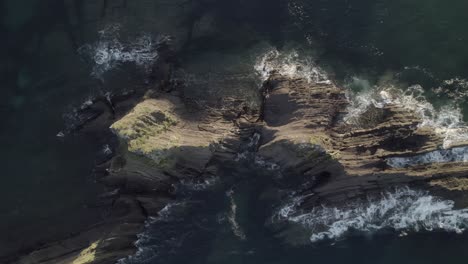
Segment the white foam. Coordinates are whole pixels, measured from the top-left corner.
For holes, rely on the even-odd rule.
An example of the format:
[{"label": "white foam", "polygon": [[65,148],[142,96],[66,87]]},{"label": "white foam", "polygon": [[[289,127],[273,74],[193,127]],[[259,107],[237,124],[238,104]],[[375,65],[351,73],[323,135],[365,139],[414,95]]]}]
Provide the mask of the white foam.
[{"label": "white foam", "polygon": [[297,25],[299,25],[310,20],[310,18],[305,9],[304,6],[294,1],[289,1],[288,4],[288,11],[290,16],[296,20]]},{"label": "white foam", "polygon": [[104,154],[109,155],[113,154],[113,152],[109,144],[105,144],[103,147],[102,152]]},{"label": "white foam", "polygon": [[440,86],[431,90],[440,97],[446,97],[456,101],[457,102],[461,103],[468,98],[468,80],[459,77],[455,77],[450,79],[444,80],[442,81]]},{"label": "white foam", "polygon": [[468,141],[468,128],[463,120],[463,116],[459,107],[455,105],[447,105],[437,109],[425,98],[423,88],[419,85],[414,85],[404,89],[400,89],[393,85],[385,84],[387,85],[373,87],[372,89],[367,89],[361,92],[355,93],[348,91],[348,99],[350,102],[348,109],[348,114],[344,117],[344,121],[350,124],[355,124],[361,115],[365,113],[370,106],[381,108],[391,104],[398,105],[411,112],[421,119],[419,127],[429,127],[444,138],[443,147],[448,148],[457,143]]},{"label": "white foam", "polygon": [[280,169],[280,167],[278,164],[271,162],[265,160],[261,157],[256,156],[254,161],[257,166],[264,168],[271,171],[275,171]]},{"label": "white foam", "polygon": [[409,157],[393,157],[387,159],[387,164],[392,167],[397,168],[404,168],[410,166],[435,163],[454,162],[468,162],[468,147],[456,147],[458,148],[436,150],[431,152]]},{"label": "white foam", "polygon": [[181,184],[185,187],[189,189],[189,190],[198,191],[206,190],[212,187],[217,183],[218,183],[219,179],[218,177],[204,177],[202,181],[186,180],[181,180]]},{"label": "white foam", "polygon": [[150,70],[151,67],[158,58],[157,46],[161,43],[167,40],[167,37],[161,37],[157,39],[152,38],[149,34],[144,34],[132,41],[123,42],[120,33],[120,25],[111,25],[100,31],[99,32],[99,38],[96,43],[86,45],[80,48],[80,53],[83,53],[91,58],[94,63],[92,75],[97,78],[102,78],[102,75],[107,72],[118,67],[124,63],[132,63],[146,70]]},{"label": "white foam", "polygon": [[435,75],[428,69],[424,67],[417,65],[413,65],[415,66],[406,66],[402,69],[404,70],[396,74],[400,76],[406,72],[404,71],[414,71],[422,73],[427,76],[433,79],[436,79]]},{"label": "white foam", "polygon": [[236,162],[243,161],[248,161],[254,159],[259,142],[261,138],[261,136],[259,133],[255,132],[248,140],[247,144],[244,146],[242,151],[237,153],[235,160]]},{"label": "white foam", "polygon": [[233,190],[229,190],[226,194],[230,201],[230,210],[228,214],[227,218],[230,224],[231,228],[233,232],[239,239],[244,240],[246,239],[246,236],[240,225],[237,221],[237,205],[234,198],[234,192]]},{"label": "white foam", "polygon": [[313,63],[312,58],[300,56],[296,50],[292,50],[288,52],[280,52],[276,49],[272,49],[258,57],[254,67],[262,82],[267,80],[272,72],[276,72],[284,76],[291,78],[302,78],[306,80],[310,83],[330,83],[328,76],[322,69]]},{"label": "white foam", "polygon": [[310,240],[314,242],[326,239],[337,240],[342,239],[352,231],[363,233],[372,233],[386,229],[391,229],[401,233],[438,230],[459,233],[464,232],[468,224],[468,209],[454,209],[454,202],[449,200],[443,200],[433,196],[424,191],[419,191],[408,188],[399,188],[391,192],[382,193],[378,198],[369,198],[365,201],[349,203],[342,207],[318,207],[306,212],[300,209],[300,205],[304,199],[303,197],[296,197],[277,211],[276,219],[300,224],[311,231]]}]

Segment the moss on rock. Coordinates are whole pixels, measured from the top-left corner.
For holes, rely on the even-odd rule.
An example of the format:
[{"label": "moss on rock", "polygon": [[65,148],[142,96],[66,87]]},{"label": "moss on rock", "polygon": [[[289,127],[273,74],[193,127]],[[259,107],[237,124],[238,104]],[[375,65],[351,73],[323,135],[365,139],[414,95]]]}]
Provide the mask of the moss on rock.
[{"label": "moss on rock", "polygon": [[121,137],[130,141],[138,139],[142,139],[156,136],[161,133],[168,131],[171,127],[176,125],[178,122],[177,118],[166,110],[159,108],[156,100],[146,100],[139,104],[127,115],[112,125],[111,129]]},{"label": "moss on rock", "polygon": [[153,99],[148,99],[139,104],[128,114],[118,121],[113,124],[111,128],[120,138],[126,141],[128,147],[128,151],[134,153],[142,155],[150,158],[154,161],[156,166],[162,168],[167,167],[170,163],[170,154],[168,150],[177,147],[179,142],[179,137],[176,132],[162,136],[171,130],[179,122],[175,115],[170,112],[170,108],[164,107],[160,107],[157,100]]},{"label": "moss on rock", "polygon": [[72,264],[83,264],[92,263],[96,258],[96,251],[100,241],[96,241],[96,242],[91,243],[91,245],[87,248],[81,251],[77,258],[74,260],[73,260]]}]

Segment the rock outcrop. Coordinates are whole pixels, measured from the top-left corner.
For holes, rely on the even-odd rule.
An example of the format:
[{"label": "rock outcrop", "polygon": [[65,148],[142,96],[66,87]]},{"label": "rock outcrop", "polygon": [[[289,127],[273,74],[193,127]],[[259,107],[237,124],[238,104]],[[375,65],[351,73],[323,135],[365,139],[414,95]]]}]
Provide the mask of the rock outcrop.
[{"label": "rock outcrop", "polygon": [[468,163],[453,161],[438,163],[426,163],[407,166],[392,166],[392,159],[416,157],[442,149],[443,138],[433,130],[419,126],[421,120],[413,113],[397,105],[389,104],[380,109],[371,108],[361,118],[364,126],[349,125],[343,121],[349,103],[343,90],[331,82],[311,83],[303,79],[286,77],[273,73],[263,86],[263,104],[260,109],[250,109],[247,101],[238,99],[227,99],[216,105],[205,105],[201,107],[183,96],[179,91],[168,89],[149,91],[131,110],[120,116],[110,127],[120,142],[119,151],[113,158],[100,166],[101,173],[99,179],[110,191],[107,196],[111,198],[110,214],[105,221],[67,240],[44,247],[21,259],[18,263],[113,263],[117,260],[135,252],[134,242],[137,234],[143,229],[146,217],[155,215],[170,201],[177,198],[174,191],[174,184],[183,181],[197,182],[218,174],[221,168],[236,168],[236,159],[254,135],[260,135],[260,143],[252,147],[259,159],[277,164],[285,177],[308,178],[313,184],[307,187],[310,193],[303,207],[313,207],[320,203],[331,203],[336,204],[393,186],[415,184],[455,199],[464,196],[467,189]]},{"label": "rock outcrop", "polygon": [[267,95],[264,106],[264,118],[263,139],[259,154],[270,161],[278,164],[284,171],[309,177],[317,182],[309,199],[310,207],[319,202],[339,203],[349,199],[394,186],[408,184],[415,184],[442,188],[446,190],[464,190],[465,178],[468,174],[468,163],[457,161],[397,166],[393,166],[391,161],[403,157],[407,160],[442,149],[443,137],[433,129],[419,125],[423,122],[416,114],[399,105],[389,103],[380,109],[370,108],[360,117],[367,127],[346,124],[343,120],[348,104],[344,90],[329,82],[311,84],[302,79],[290,79],[274,74],[264,85]]},{"label": "rock outcrop", "polygon": [[52,244],[36,251],[21,259],[18,263],[114,263],[118,260],[132,254],[136,251],[134,243],[137,239],[136,235],[142,231],[147,217],[156,215],[168,202],[174,199],[174,184],[182,181],[197,182],[216,175],[219,168],[228,164],[233,164],[237,154],[256,130],[255,122],[258,118],[258,111],[250,111],[241,100],[227,100],[223,109],[208,107],[202,109],[179,96],[168,93],[154,92],[150,91],[132,110],[115,122],[109,127],[120,140],[119,154],[99,166],[100,176],[99,181],[111,190],[108,195],[113,201],[110,210],[110,215],[101,223],[67,240]]}]

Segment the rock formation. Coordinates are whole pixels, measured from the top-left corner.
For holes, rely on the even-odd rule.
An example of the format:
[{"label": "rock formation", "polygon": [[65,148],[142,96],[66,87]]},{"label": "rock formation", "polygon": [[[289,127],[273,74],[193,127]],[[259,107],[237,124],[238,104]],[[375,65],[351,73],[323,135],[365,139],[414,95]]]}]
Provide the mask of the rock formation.
[{"label": "rock formation", "polygon": [[198,182],[217,174],[221,168],[236,168],[236,158],[253,135],[260,135],[259,146],[254,146],[257,156],[263,160],[277,164],[285,177],[300,177],[310,179],[313,183],[307,190],[311,194],[304,204],[304,208],[315,206],[322,203],[331,203],[338,205],[345,200],[355,198],[393,186],[415,184],[454,199],[464,196],[467,180],[468,164],[459,161],[416,165],[406,167],[390,166],[392,158],[404,157],[408,158],[440,150],[443,142],[443,137],[430,129],[418,126],[421,120],[412,113],[397,105],[389,104],[380,109],[369,108],[360,121],[367,126],[353,126],[342,121],[348,105],[345,91],[331,82],[311,83],[299,78],[289,78],[273,73],[265,83],[262,90],[263,104],[260,109],[250,109],[246,100],[231,98],[216,104],[198,105],[176,89],[156,89],[147,92],[132,109],[119,116],[110,128],[120,141],[118,153],[110,160],[101,164],[98,169],[101,173],[99,179],[110,191],[107,196],[112,202],[109,215],[105,221],[67,240],[46,246],[20,259],[19,263],[111,263],[135,252],[133,243],[136,239],[136,234],[142,231],[146,217],[155,215],[170,201],[177,198],[173,189],[175,183],[183,181]]},{"label": "rock formation", "polygon": [[18,263],[112,263],[135,252],[134,242],[137,234],[142,231],[146,217],[157,214],[169,201],[176,198],[173,194],[173,184],[182,181],[201,181],[216,174],[220,164],[235,166],[234,161],[244,141],[248,140],[255,131],[255,122],[258,118],[258,113],[251,111],[239,100],[223,101],[223,110],[206,106],[202,109],[178,96],[163,92],[150,92],[131,110],[109,127],[117,135],[121,142],[119,153],[110,160],[100,165],[98,170],[103,171],[100,181],[112,191],[107,195],[113,199],[110,214],[105,221],[80,234],[65,241],[50,245],[36,251],[21,259]]},{"label": "rock formation", "polygon": [[310,84],[301,79],[290,79],[274,74],[266,84],[267,97],[264,106],[264,118],[263,139],[259,154],[278,164],[284,170],[312,178],[318,183],[312,191],[314,195],[309,198],[312,207],[317,202],[325,203],[329,202],[336,203],[397,185],[416,184],[441,188],[447,190],[462,190],[468,170],[468,164],[460,161],[420,164],[414,166],[396,167],[389,166],[390,160],[401,157],[410,159],[422,154],[437,151],[442,148],[444,138],[433,129],[419,126],[422,120],[413,113],[395,104],[389,104],[380,109],[370,108],[361,117],[369,127],[363,128],[347,124],[342,120],[348,105],[344,90],[331,83]]}]

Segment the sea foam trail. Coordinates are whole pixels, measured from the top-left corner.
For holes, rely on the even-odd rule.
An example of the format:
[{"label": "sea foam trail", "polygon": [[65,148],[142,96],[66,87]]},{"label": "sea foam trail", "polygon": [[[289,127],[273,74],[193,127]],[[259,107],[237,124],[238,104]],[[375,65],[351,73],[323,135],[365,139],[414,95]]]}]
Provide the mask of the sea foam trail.
[{"label": "sea foam trail", "polygon": [[446,149],[442,149],[418,155],[409,157],[396,157],[388,158],[386,161],[388,165],[394,168],[402,168],[419,165],[435,163],[456,162],[468,162],[468,147],[455,147],[457,148]]},{"label": "sea foam trail", "polygon": [[[460,142],[468,141],[468,128],[463,120],[461,109],[454,105],[447,105],[437,110],[425,97],[423,88],[419,85],[413,85],[403,90],[391,85],[387,85],[368,89],[363,92],[355,93],[348,91],[348,100],[351,102],[347,110],[348,114],[343,118],[345,122],[351,124],[357,124],[360,117],[371,107],[382,108],[389,104],[398,105],[411,112],[421,119],[420,127],[432,127],[436,133],[440,134],[444,138],[443,147],[448,148]],[[357,77],[354,81],[358,80]]]},{"label": "sea foam trail", "polygon": [[85,45],[79,49],[80,53],[90,58],[94,64],[92,72],[92,76],[101,79],[103,74],[115,68],[124,63],[132,63],[148,71],[157,59],[159,56],[157,49],[160,44],[168,40],[168,37],[164,36],[156,38],[156,39],[147,34],[144,34],[132,41],[122,41],[122,37],[120,35],[120,25],[111,25],[98,32],[99,34],[99,38],[97,42]]},{"label": "sea foam trail", "polygon": [[227,217],[228,221],[235,236],[237,236],[239,239],[244,240],[247,238],[239,223],[237,221],[237,205],[233,195],[234,195],[234,190],[230,189],[226,194],[229,199],[230,203],[230,210]]},{"label": "sea foam trail", "polygon": [[350,203],[340,208],[334,207],[318,207],[306,213],[298,207],[304,198],[298,197],[294,198],[287,204],[280,208],[275,216],[275,220],[286,221],[300,224],[311,231],[310,239],[313,243],[326,239],[335,240],[342,239],[351,232],[374,233],[380,230],[391,229],[402,233],[424,231],[446,231],[460,233],[464,232],[468,224],[468,209],[454,210],[454,202],[449,200],[443,200],[430,195],[426,192],[405,188],[401,188],[383,193],[377,198],[369,198],[365,201]]}]

